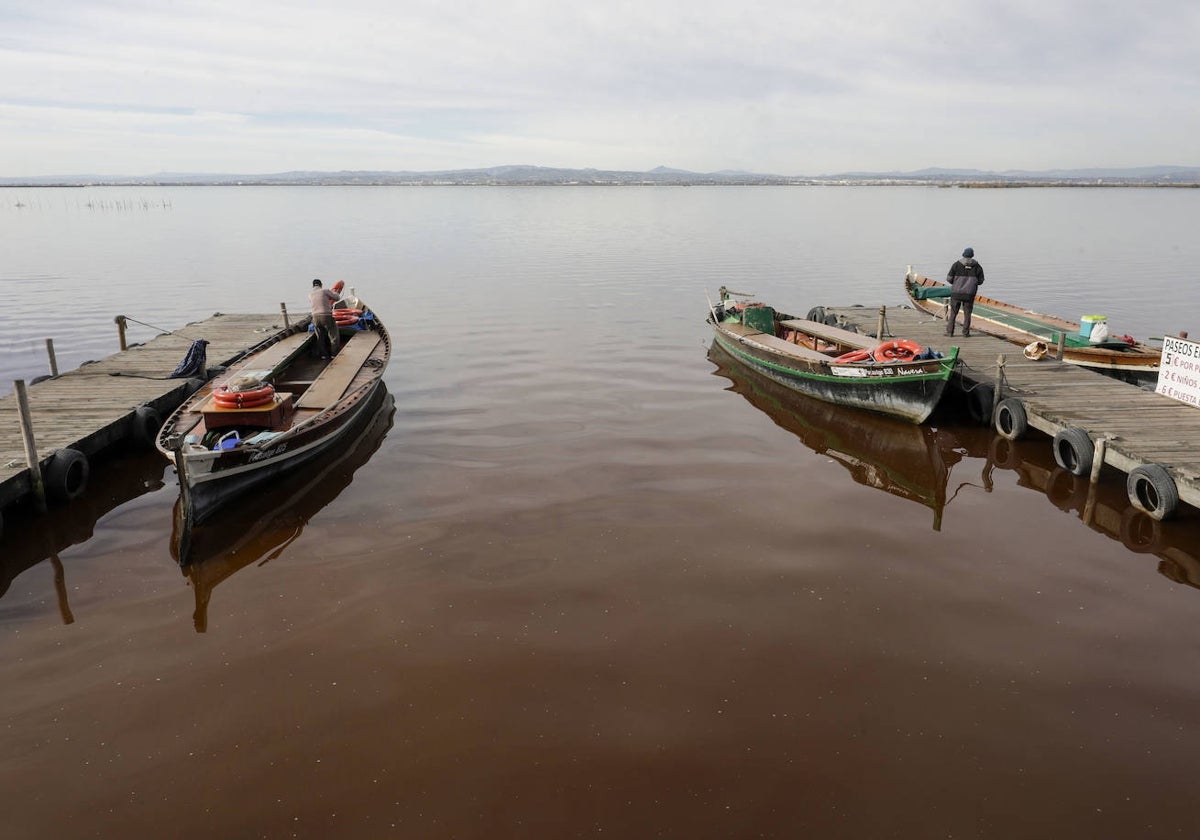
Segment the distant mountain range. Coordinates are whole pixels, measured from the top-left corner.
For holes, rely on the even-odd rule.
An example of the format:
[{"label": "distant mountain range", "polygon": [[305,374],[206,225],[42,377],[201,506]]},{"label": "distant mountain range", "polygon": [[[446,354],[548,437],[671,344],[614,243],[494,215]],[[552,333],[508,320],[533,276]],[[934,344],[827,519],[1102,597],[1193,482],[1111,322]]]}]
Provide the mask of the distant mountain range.
[{"label": "distant mountain range", "polygon": [[519,165],[439,171],[297,171],[269,174],[160,173],[144,176],[77,175],[0,178],[0,186],[47,187],[197,185],[850,185],[921,184],[943,186],[1009,187],[1034,186],[1177,186],[1200,187],[1200,167],[1175,166],[991,171],[972,169],[929,168],[910,172],[879,172],[857,171],[815,176],[794,176],[726,170],[701,173],[661,166],[645,171],[574,169]]}]

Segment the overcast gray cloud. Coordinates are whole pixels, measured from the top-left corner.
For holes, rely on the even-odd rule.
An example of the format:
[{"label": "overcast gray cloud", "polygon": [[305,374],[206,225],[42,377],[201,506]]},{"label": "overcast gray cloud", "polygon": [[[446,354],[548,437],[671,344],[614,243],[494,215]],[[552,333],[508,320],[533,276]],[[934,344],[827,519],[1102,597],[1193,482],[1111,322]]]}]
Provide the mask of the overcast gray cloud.
[{"label": "overcast gray cloud", "polygon": [[1195,137],[1200,135],[1200,5],[1191,0],[1146,0],[1138,5],[1097,0],[864,0],[689,0],[578,2],[567,0],[348,0],[299,4],[234,0],[88,2],[84,0],[8,0],[0,6],[0,176],[182,172],[260,173],[293,170],[428,170],[518,163],[641,170],[662,164],[699,171],[734,169],[790,174],[948,166],[993,169],[1198,164]]}]

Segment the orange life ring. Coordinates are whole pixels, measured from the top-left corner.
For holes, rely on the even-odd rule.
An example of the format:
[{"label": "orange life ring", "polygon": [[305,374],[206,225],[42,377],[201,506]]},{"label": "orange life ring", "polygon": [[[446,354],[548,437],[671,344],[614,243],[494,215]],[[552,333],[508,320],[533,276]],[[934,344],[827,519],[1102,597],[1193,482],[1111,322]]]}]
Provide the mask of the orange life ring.
[{"label": "orange life ring", "polygon": [[213,396],[218,407],[229,408],[248,408],[261,406],[269,403],[274,399],[275,389],[270,383],[259,388],[241,391],[230,391],[227,386],[220,386],[214,389]]},{"label": "orange life ring", "polygon": [[833,363],[853,363],[867,361],[871,360],[871,351],[865,350],[854,350],[841,355],[833,359]]},{"label": "orange life ring", "polygon": [[336,293],[340,293],[344,287],[344,280],[339,280],[332,285],[332,290]]},{"label": "orange life ring", "polygon": [[893,340],[879,345],[870,352],[871,357],[877,361],[908,361],[923,352],[923,347],[915,342],[904,340]]},{"label": "orange life ring", "polygon": [[359,309],[341,308],[336,308],[332,310],[334,317],[348,317],[352,316],[357,317],[363,315],[363,310]]},{"label": "orange life ring", "polygon": [[350,316],[352,317],[345,318],[335,317],[335,324],[338,326],[351,326],[357,323],[359,320],[359,316]]}]

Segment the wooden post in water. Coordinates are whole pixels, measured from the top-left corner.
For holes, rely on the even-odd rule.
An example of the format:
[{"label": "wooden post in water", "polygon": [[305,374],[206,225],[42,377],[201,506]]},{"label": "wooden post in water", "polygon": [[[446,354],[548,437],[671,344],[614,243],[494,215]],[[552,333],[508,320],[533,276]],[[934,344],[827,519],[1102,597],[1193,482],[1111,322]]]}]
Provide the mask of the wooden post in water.
[{"label": "wooden post in water", "polygon": [[52,338],[46,338],[46,346],[49,359],[49,363],[51,376],[57,377],[59,373]]},{"label": "wooden post in water", "polygon": [[118,326],[119,340],[119,344],[120,350],[124,351],[128,349],[126,339],[126,319],[124,315],[119,315],[115,317],[114,322]]},{"label": "wooden post in water", "polygon": [[885,320],[886,306],[880,306],[877,324],[876,338],[880,341],[883,341]]},{"label": "wooden post in water", "polygon": [[283,324],[285,329],[289,328],[290,324],[285,302],[281,302],[280,306],[283,318]]},{"label": "wooden post in water", "polygon": [[19,419],[21,428],[26,459],[30,474],[30,483],[33,490],[37,512],[44,514],[47,510],[45,490],[41,475],[39,459],[37,454],[25,380],[16,380],[13,385],[17,398]]},{"label": "wooden post in water", "polygon": [[1060,361],[1062,361],[1064,356],[1064,351],[1066,336],[1065,332],[1060,332],[1057,334],[1056,351],[1056,358]]}]

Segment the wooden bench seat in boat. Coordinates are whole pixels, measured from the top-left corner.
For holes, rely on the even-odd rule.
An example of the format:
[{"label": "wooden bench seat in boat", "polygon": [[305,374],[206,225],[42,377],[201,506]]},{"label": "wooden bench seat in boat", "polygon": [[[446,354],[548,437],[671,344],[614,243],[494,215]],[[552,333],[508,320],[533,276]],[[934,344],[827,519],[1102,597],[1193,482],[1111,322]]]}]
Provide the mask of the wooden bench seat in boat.
[{"label": "wooden bench seat in boat", "polygon": [[819,322],[803,319],[792,319],[779,322],[782,326],[789,327],[814,336],[828,342],[835,343],[856,349],[873,349],[880,343],[878,339],[873,338],[856,333],[834,326],[830,326]]},{"label": "wooden bench seat in boat", "polygon": [[809,361],[827,362],[831,361],[831,357],[800,345],[795,344],[738,323],[724,323],[722,327],[752,342],[757,343],[778,352]]},{"label": "wooden bench seat in boat", "polygon": [[232,372],[231,378],[239,373],[250,372],[260,373],[264,381],[269,381],[308,348],[315,339],[315,332],[300,332],[288,336],[268,347]]},{"label": "wooden bench seat in boat", "polygon": [[376,331],[357,331],[347,340],[339,352],[313,381],[312,385],[303,393],[296,403],[296,409],[323,410],[335,404],[343,395],[365,363],[382,339]]}]

